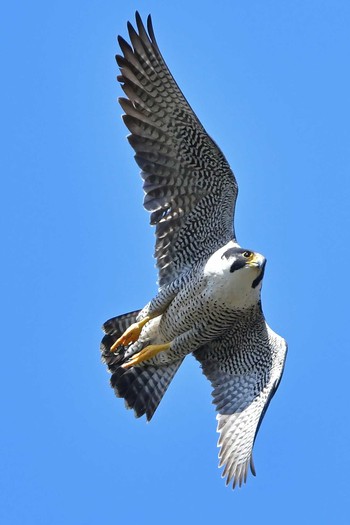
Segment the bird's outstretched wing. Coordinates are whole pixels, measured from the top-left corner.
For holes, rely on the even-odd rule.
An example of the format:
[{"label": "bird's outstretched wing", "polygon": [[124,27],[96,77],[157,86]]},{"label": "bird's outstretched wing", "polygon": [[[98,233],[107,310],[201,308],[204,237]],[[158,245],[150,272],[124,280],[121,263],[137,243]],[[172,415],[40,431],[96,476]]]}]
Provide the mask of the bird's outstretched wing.
[{"label": "bird's outstretched wing", "polygon": [[147,19],[147,32],[138,13],[136,13],[137,31],[128,23],[131,46],[122,37],[118,38],[123,56],[115,56],[121,72],[118,78],[127,97],[119,99],[124,112],[123,119],[131,134],[128,139],[135,152],[135,159],[141,169],[145,193],[144,206],[151,214],[151,224],[156,226],[156,239],[155,254],[159,275],[159,287],[166,285],[196,263],[205,259],[220,247],[235,237],[233,226],[233,218],[237,192],[237,185],[233,174],[223,154],[206,132],[180,90],[161,55],[154,35],[151,18]]},{"label": "bird's outstretched wing", "polygon": [[237,336],[237,333],[229,332],[194,353],[195,357],[200,362],[204,373],[211,382],[213,389],[213,401],[217,409],[218,431],[220,435],[218,444],[220,448],[219,457],[220,461],[219,466],[224,466],[223,475],[226,479],[226,484],[233,483],[233,487],[246,481],[249,465],[254,476],[255,474],[252,453],[254,442],[259,428],[270,401],[277,389],[282,375],[287,349],[285,341],[271,330],[263,320],[256,319]]}]

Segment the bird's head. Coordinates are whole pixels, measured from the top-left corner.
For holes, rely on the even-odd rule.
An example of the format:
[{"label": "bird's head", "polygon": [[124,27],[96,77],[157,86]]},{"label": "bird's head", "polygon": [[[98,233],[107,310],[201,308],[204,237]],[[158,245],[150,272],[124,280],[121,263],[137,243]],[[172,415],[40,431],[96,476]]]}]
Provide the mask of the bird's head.
[{"label": "bird's head", "polygon": [[228,303],[242,307],[249,306],[260,300],[260,295],[266,262],[265,257],[257,252],[242,248],[231,242],[211,256],[206,265],[205,272],[211,284],[218,294]]}]

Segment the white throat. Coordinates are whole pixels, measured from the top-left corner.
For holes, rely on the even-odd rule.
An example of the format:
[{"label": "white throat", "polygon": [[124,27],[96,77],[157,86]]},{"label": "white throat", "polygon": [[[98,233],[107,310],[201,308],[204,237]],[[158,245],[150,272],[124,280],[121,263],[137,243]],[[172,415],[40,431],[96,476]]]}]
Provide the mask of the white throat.
[{"label": "white throat", "polygon": [[229,243],[213,254],[207,262],[204,268],[204,274],[206,281],[206,289],[212,301],[216,302],[220,305],[231,309],[244,309],[249,308],[257,304],[260,300],[260,296],[262,283],[260,282],[255,288],[252,284],[262,270],[256,267],[244,267],[233,272],[230,272],[231,262],[222,258],[223,253],[231,246],[239,247],[239,245],[233,243]]}]

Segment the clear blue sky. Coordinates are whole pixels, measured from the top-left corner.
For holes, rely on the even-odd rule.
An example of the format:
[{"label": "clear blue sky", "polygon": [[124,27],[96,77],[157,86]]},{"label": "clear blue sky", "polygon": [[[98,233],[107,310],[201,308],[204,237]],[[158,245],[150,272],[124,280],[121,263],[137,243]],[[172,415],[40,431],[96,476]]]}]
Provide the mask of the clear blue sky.
[{"label": "clear blue sky", "polygon": [[[1,292],[2,304],[1,433],[0,523],[50,525],[221,523],[302,524],[347,524],[348,515],[349,479],[349,304],[350,42],[350,3],[346,1],[195,1],[161,2],[79,1],[43,2],[10,2],[2,9],[0,37],[2,41],[1,124],[2,223]],[[168,65],[207,130],[220,145],[235,172],[240,188],[235,225],[240,243],[265,254],[268,262],[263,291],[263,306],[269,324],[289,341],[289,354],[284,378],[265,418],[255,446],[256,478],[250,477],[246,486],[234,492],[225,487],[217,469],[216,422],[208,384],[193,358],[187,358],[150,425],[136,419],[113,394],[99,356],[100,326],[107,318],[142,306],[156,293],[156,274],[152,257],[154,239],[142,201],[141,183],[117,103],[121,90],[116,81],[116,34],[126,35],[126,22],[133,19],[135,8],[144,16],[152,12],[157,39]]]}]

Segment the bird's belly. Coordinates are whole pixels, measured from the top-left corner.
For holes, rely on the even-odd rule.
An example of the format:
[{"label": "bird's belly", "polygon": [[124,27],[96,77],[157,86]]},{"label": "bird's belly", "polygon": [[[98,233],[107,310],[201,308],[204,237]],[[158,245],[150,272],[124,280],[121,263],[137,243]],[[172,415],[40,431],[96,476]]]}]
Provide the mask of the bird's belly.
[{"label": "bird's belly", "polygon": [[171,341],[180,336],[187,334],[189,340],[193,341],[193,346],[197,347],[221,335],[234,321],[235,316],[233,311],[226,308],[217,296],[211,294],[207,289],[195,297],[195,299],[180,295],[175,298],[161,317],[159,325],[159,332],[166,340]]}]

